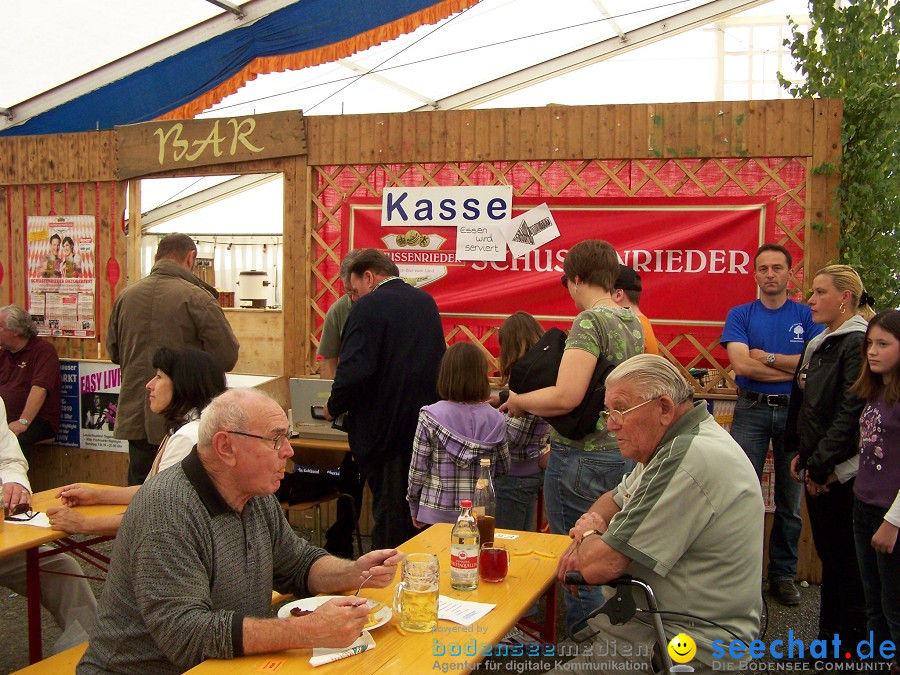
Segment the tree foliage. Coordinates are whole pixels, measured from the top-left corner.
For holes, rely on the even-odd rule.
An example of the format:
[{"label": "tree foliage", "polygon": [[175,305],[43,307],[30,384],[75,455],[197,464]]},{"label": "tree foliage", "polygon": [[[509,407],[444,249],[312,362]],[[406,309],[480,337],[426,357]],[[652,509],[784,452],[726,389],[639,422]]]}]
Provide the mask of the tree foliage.
[{"label": "tree foliage", "polygon": [[897,0],[809,0],[811,26],[805,35],[792,20],[793,38],[785,41],[805,78],[803,84],[793,85],[779,72],[780,83],[795,97],[817,97],[843,99],[842,154],[839,167],[824,165],[813,169],[820,172],[840,171],[840,185],[838,189],[840,236],[838,244],[840,261],[853,266],[861,273],[869,294],[875,296],[877,309],[896,307],[900,301],[900,243],[897,238],[897,224],[900,219],[900,166],[900,93],[898,89],[898,51],[900,44],[896,30],[900,13]]}]

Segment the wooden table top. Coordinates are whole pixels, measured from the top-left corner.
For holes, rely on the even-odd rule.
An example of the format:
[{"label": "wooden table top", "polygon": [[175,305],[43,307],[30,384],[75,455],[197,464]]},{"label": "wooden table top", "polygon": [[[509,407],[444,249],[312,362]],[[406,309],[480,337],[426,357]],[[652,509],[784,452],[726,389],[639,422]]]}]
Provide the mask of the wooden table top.
[{"label": "wooden table top", "polygon": [[[231,660],[208,660],[188,672],[195,673],[220,673],[233,675],[267,672],[371,675],[375,673],[411,673],[431,672],[436,662],[444,664],[455,673],[469,673],[482,658],[482,646],[497,644],[554,581],[558,558],[571,542],[568,536],[498,530],[518,535],[516,539],[505,540],[510,556],[509,574],[504,582],[491,584],[481,581],[477,590],[464,592],[451,589],[449,579],[450,524],[437,524],[425,530],[399,548],[405,553],[424,552],[438,555],[441,568],[440,595],[471,601],[493,603],[498,606],[468,628],[442,619],[434,633],[400,633],[396,614],[386,625],[372,631],[376,649],[316,668],[309,665],[312,649],[301,649],[247,656]],[[390,606],[400,573],[394,583],[383,589],[362,589],[360,595],[383,602]],[[451,655],[451,648],[459,653]]]},{"label": "wooden table top", "polygon": [[[27,550],[66,537],[67,533],[48,528],[26,525],[14,525],[4,521],[0,527],[0,557]],[[55,496],[59,488],[39,492],[32,495],[32,510],[44,512],[51,506],[57,506],[61,503]],[[79,512],[87,516],[114,515],[124,513],[127,505],[94,505],[76,507]],[[87,483],[82,484],[98,488],[105,488],[113,486]]]}]

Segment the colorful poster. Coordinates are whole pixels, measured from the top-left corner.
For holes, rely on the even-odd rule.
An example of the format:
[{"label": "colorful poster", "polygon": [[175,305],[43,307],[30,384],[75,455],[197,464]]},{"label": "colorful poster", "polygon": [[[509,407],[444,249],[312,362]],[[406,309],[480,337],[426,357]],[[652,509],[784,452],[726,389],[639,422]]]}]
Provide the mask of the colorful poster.
[{"label": "colorful poster", "polygon": [[47,336],[92,338],[96,336],[95,318],[95,217],[91,215],[65,215],[61,216],[29,216],[27,222],[28,309],[38,324],[39,334]]},{"label": "colorful poster", "polygon": [[102,362],[61,361],[63,380],[63,405],[60,430],[57,437],[57,444],[88,449],[128,452],[128,441],[114,439],[114,433],[121,377],[121,371],[118,365]]}]

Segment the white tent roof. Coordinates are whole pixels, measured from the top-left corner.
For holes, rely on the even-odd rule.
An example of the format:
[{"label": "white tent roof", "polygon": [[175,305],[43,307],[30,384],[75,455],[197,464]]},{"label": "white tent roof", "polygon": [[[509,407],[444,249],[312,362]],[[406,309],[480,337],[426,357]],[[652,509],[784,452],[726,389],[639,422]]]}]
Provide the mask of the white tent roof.
[{"label": "white tent roof", "polygon": [[[787,35],[785,15],[805,16],[806,0],[483,0],[470,9],[345,59],[298,71],[262,75],[201,115],[216,116],[300,109],[307,115],[406,111],[461,107],[498,107],[774,98],[785,95],[777,85],[776,71],[794,71],[780,44]],[[243,24],[232,14],[207,0],[4,0],[0,36],[8,57],[0,62],[0,108],[14,108],[24,100],[39,108],[43,100],[59,102],[59,85],[96,87],[121,70],[148,64],[161,53]],[[157,186],[158,196],[145,195],[145,211],[209,186],[208,180],[189,185]],[[297,0],[232,0],[233,4],[257,12],[290,4]],[[167,229],[178,229],[182,224],[170,221]],[[270,184],[257,190],[273,190]]]}]

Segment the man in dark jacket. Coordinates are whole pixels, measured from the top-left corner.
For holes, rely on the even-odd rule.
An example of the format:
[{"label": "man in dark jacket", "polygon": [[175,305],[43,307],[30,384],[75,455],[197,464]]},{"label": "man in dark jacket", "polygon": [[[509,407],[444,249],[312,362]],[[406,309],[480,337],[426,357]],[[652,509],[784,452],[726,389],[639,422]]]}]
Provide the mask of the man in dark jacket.
[{"label": "man in dark jacket", "polygon": [[373,492],[374,527],[372,535],[373,548],[394,547],[417,534],[410,520],[406,496],[413,441],[420,408],[438,400],[436,385],[440,362],[446,347],[437,306],[430,295],[405,283],[400,277],[397,265],[388,257],[373,248],[361,252],[350,269],[350,292],[355,301],[343,334],[338,367],[325,413],[330,419],[346,412],[349,443],[360,470]]},{"label": "man in dark jacket", "polygon": [[238,360],[239,344],[216,298],[217,294],[213,288],[192,274],[197,252],[195,243],[188,235],[173,233],[160,239],[154,265],[149,276],[127,287],[118,298],[112,310],[107,330],[106,345],[111,361],[121,365],[122,377],[115,430],[115,438],[129,440],[129,486],[143,482],[152,464],[158,446],[166,432],[164,418],[151,412],[145,385],[155,374],[151,359],[160,346],[175,349],[191,347],[206,351],[216,359],[225,371],[230,371]]}]

